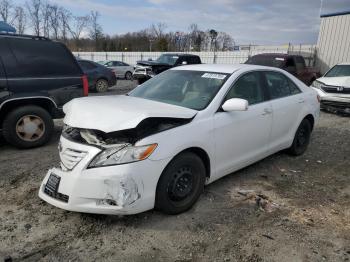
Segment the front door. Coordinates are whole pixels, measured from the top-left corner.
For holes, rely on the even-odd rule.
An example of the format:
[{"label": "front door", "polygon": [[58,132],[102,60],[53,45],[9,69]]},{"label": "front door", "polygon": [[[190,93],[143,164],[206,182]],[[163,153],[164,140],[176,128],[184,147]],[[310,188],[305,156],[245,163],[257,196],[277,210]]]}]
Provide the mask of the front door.
[{"label": "front door", "polygon": [[269,146],[270,134],[272,123],[272,108],[271,104],[267,99],[262,80],[262,74],[258,72],[251,72],[243,75],[236,81],[229,91],[224,100],[225,101],[231,98],[240,98],[248,100],[249,106],[247,111],[217,112],[214,117],[214,137],[216,144],[215,150],[216,154],[216,168],[215,173],[218,178],[231,172],[241,168],[266,156]]}]

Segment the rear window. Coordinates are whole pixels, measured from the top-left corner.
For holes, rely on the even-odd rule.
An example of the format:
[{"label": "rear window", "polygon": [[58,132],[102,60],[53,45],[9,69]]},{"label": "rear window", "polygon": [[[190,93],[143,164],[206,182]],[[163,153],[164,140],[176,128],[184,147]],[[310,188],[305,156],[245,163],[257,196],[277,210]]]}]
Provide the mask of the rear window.
[{"label": "rear window", "polygon": [[78,61],[78,62],[84,71],[85,70],[91,70],[96,68],[97,66],[90,62],[86,61]]},{"label": "rear window", "polygon": [[77,65],[73,57],[66,48],[66,47],[59,43],[55,42],[41,40],[21,39],[15,38],[17,39],[8,39],[11,48],[16,61],[6,61],[6,69],[9,77],[41,77],[64,76],[75,76],[81,74],[80,68]]},{"label": "rear window", "polygon": [[281,57],[260,56],[253,56],[246,61],[246,64],[260,65],[264,66],[268,66],[281,68],[284,66],[285,62],[285,58]]}]

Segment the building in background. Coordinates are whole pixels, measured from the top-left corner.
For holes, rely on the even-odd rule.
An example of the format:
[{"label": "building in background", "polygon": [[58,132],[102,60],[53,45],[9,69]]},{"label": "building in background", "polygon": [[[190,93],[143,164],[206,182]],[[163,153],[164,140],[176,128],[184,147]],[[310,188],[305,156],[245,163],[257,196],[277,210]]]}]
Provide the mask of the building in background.
[{"label": "building in background", "polygon": [[325,73],[328,69],[338,63],[345,62],[350,62],[350,10],[345,12],[341,12],[329,14],[325,14],[321,15],[321,22],[319,35],[317,45],[317,65],[320,69],[321,73]]}]

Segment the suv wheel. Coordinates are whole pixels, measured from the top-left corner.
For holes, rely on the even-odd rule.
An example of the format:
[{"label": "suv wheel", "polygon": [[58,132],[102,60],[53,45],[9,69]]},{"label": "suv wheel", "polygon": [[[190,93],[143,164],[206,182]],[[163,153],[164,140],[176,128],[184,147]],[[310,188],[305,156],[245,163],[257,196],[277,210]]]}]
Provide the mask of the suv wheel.
[{"label": "suv wheel", "polygon": [[96,91],[100,93],[105,92],[108,90],[108,82],[104,79],[100,79],[96,81],[95,87]]},{"label": "suv wheel", "polygon": [[163,172],[160,178],[157,186],[155,207],[163,212],[167,214],[176,214],[184,212],[192,207],[197,200],[204,189],[205,177],[205,167],[201,159],[196,155],[192,153],[186,152],[174,158],[169,164]]},{"label": "suv wheel", "polygon": [[132,73],[128,71],[128,72],[125,73],[125,79],[128,80],[132,80]]},{"label": "suv wheel", "polygon": [[54,125],[51,117],[49,113],[44,109],[37,106],[32,105],[28,106],[24,106],[16,109],[10,112],[5,118],[3,124],[3,135],[6,141],[11,144],[19,148],[28,148],[37,147],[47,143],[50,138],[52,134]]}]

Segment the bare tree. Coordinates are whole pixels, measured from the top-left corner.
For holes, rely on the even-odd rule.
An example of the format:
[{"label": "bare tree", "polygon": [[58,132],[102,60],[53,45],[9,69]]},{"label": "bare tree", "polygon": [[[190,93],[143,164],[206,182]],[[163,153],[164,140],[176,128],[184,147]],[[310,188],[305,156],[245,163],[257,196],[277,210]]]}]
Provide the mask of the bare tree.
[{"label": "bare tree", "polygon": [[13,24],[16,29],[18,34],[24,34],[24,32],[26,28],[26,21],[27,19],[25,11],[23,7],[19,6],[18,6],[16,7],[15,8],[15,18],[13,22]]},{"label": "bare tree", "polygon": [[164,23],[158,23],[156,24],[152,24],[150,30],[151,33],[155,38],[160,39],[163,37],[165,30],[167,27],[168,26]]},{"label": "bare tree", "polygon": [[88,27],[90,19],[89,15],[85,15],[87,16],[74,16],[73,18],[73,22],[70,24],[68,24],[68,29],[74,39],[80,39],[81,35],[86,28]]},{"label": "bare tree", "polygon": [[68,36],[69,26],[72,16],[70,12],[66,9],[62,7],[61,7],[58,14],[61,24],[61,36],[64,42],[67,42]]},{"label": "bare tree", "polygon": [[11,0],[0,0],[0,15],[2,19],[5,23],[8,23],[10,18],[11,9],[13,8],[13,5]]},{"label": "bare tree", "polygon": [[98,21],[100,14],[96,11],[91,11],[90,18],[91,23],[90,24],[90,37],[95,43],[95,51],[97,51],[99,47],[99,41],[103,36],[102,28]]},{"label": "bare tree", "polygon": [[41,23],[42,25],[41,17],[41,13],[40,13],[42,6],[42,1],[40,0],[30,0],[30,1],[25,3],[27,7],[30,20],[33,27],[34,33],[38,36],[40,35],[41,29]]},{"label": "bare tree", "polygon": [[50,27],[51,17],[51,6],[49,3],[45,2],[43,4],[42,2],[41,12],[42,26],[42,30],[45,37],[50,37],[50,31],[51,25]]},{"label": "bare tree", "polygon": [[56,41],[59,37],[59,30],[61,25],[60,12],[60,7],[57,5],[49,5],[49,26],[53,34],[54,39],[56,39]]}]

